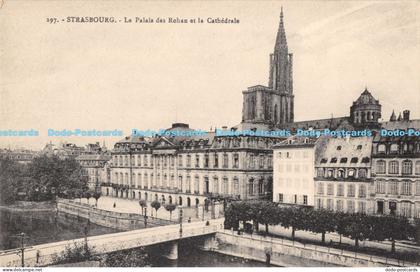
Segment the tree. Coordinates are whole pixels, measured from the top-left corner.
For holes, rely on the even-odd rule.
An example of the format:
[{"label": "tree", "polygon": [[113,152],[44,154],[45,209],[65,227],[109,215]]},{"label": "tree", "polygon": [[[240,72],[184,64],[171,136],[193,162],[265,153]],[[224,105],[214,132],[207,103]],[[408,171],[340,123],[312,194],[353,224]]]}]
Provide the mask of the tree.
[{"label": "tree", "polygon": [[139,204],[141,208],[142,214],[144,217],[144,208],[147,207],[147,202],[145,200],[141,200],[140,199]]},{"label": "tree", "polygon": [[292,228],[292,239],[296,238],[295,237],[295,231],[300,229],[304,229],[300,226],[303,226],[302,222],[304,220],[302,215],[303,213],[301,208],[295,207],[292,207],[288,208],[281,208],[279,211],[280,221],[282,226],[288,229],[288,228]]},{"label": "tree", "polygon": [[310,220],[309,226],[309,230],[316,233],[321,233],[322,235],[322,243],[325,243],[325,236],[326,232],[333,232],[335,229],[335,218],[333,213],[329,211],[325,210],[312,210],[310,213],[309,222]]},{"label": "tree", "polygon": [[166,210],[170,212],[170,220],[171,222],[172,212],[176,209],[176,205],[174,204],[166,204],[164,207]]},{"label": "tree", "polygon": [[407,218],[398,216],[389,215],[383,217],[386,227],[384,237],[385,235],[390,242],[391,240],[391,252],[395,254],[395,241],[398,240],[402,240],[407,239],[410,235],[410,231],[411,227],[409,222]]},{"label": "tree", "polygon": [[344,229],[344,231],[343,235],[352,239],[355,240],[355,246],[358,247],[359,243],[359,241],[361,241],[367,238],[368,233],[370,232],[368,222],[368,217],[364,214],[356,213],[354,214],[346,214],[343,218],[344,222],[346,226]]},{"label": "tree", "polygon": [[156,218],[157,216],[157,212],[160,208],[161,207],[161,203],[158,201],[156,200],[151,203],[151,207],[155,209],[156,211]]},{"label": "tree", "polygon": [[79,163],[74,159],[61,159],[56,156],[41,156],[33,159],[31,163],[28,164],[26,188],[28,188],[28,192],[29,200],[34,200],[36,201],[53,199],[56,195],[60,196],[64,192],[74,189],[83,191],[87,190],[87,177],[83,175],[83,170]]},{"label": "tree", "polygon": [[98,200],[101,196],[102,194],[99,192],[94,192],[93,194],[93,198],[94,198],[96,202],[95,205],[97,208]]},{"label": "tree", "polygon": [[89,201],[89,200],[92,196],[92,193],[88,191],[83,194],[84,196],[87,200],[88,204],[90,204]]},{"label": "tree", "polygon": [[16,162],[6,157],[0,159],[0,204],[10,204],[14,202],[17,198],[18,188],[21,187],[20,182],[23,175],[23,171]]},{"label": "tree", "polygon": [[258,201],[255,205],[254,207],[253,216],[257,223],[258,224],[260,223],[265,225],[265,231],[268,235],[268,226],[271,225],[275,225],[279,223],[277,219],[279,218],[277,216],[278,208],[273,202],[263,201]]},{"label": "tree", "polygon": [[81,262],[89,260],[93,257],[94,253],[94,248],[88,246],[84,243],[77,243],[75,242],[73,247],[69,246],[66,246],[64,250],[59,254],[57,254],[53,255],[52,260],[54,264],[59,264],[72,263]]},{"label": "tree", "polygon": [[346,216],[346,214],[342,212],[337,212],[335,213],[334,214],[335,230],[340,236],[340,242],[339,240],[340,246],[342,241],[342,237],[346,232],[346,223],[348,223],[344,220]]}]

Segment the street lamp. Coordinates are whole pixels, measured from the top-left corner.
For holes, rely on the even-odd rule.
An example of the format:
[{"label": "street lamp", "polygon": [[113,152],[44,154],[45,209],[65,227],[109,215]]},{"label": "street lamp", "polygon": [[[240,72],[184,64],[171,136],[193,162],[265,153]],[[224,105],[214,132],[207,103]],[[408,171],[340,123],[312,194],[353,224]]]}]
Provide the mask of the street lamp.
[{"label": "street lamp", "polygon": [[181,206],[180,208],[180,227],[179,234],[180,232],[180,237],[182,237],[182,231],[183,233],[182,226],[183,214],[183,210]]},{"label": "street lamp", "polygon": [[145,228],[147,228],[147,207],[145,207],[144,222]]}]

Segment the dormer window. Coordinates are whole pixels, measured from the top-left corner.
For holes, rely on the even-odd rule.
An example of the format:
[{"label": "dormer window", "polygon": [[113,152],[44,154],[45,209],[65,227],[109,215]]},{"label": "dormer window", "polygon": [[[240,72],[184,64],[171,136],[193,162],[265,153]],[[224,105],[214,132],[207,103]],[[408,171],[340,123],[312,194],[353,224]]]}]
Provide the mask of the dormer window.
[{"label": "dormer window", "polygon": [[362,159],[362,163],[369,163],[370,162],[370,158],[368,157],[363,157]]},{"label": "dormer window", "polygon": [[358,145],[357,148],[357,150],[361,150],[362,149],[362,145]]},{"label": "dormer window", "polygon": [[337,146],[337,150],[341,150],[342,148],[342,146]]},{"label": "dormer window", "polygon": [[379,144],[377,148],[378,153],[385,153],[386,151],[386,146],[383,144]]},{"label": "dormer window", "polygon": [[331,163],[336,163],[337,162],[337,158],[335,157],[331,158],[330,164]]},{"label": "dormer window", "polygon": [[354,157],[351,159],[351,163],[357,163],[358,162],[358,158],[356,157]]},{"label": "dormer window", "polygon": [[327,163],[327,159],[326,158],[322,158],[320,163]]},{"label": "dormer window", "polygon": [[392,144],[390,148],[390,151],[395,153],[398,152],[398,148],[399,149],[397,144]]},{"label": "dormer window", "polygon": [[344,157],[340,159],[340,163],[347,163],[347,159],[348,158]]}]

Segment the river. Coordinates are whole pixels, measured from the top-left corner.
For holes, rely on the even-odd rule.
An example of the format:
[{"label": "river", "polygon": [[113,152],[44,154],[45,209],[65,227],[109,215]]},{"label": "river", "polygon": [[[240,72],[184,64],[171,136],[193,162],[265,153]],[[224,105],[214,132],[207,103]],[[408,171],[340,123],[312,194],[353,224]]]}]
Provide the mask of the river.
[{"label": "river", "polygon": [[[35,212],[29,211],[13,211],[0,209],[0,250],[12,249],[20,247],[20,240],[16,235],[24,231],[26,237],[25,244],[27,246],[59,241],[85,237],[85,230],[89,236],[118,232],[117,230],[97,225],[92,223],[88,224],[87,220],[70,216],[63,214],[50,211]],[[172,267],[176,266],[181,267],[246,267],[265,266],[264,263],[252,261],[241,258],[233,257],[213,252],[202,251],[186,243],[181,242],[179,246],[179,259],[176,261],[171,261],[157,254],[149,254],[151,259],[151,265],[155,267]]]}]

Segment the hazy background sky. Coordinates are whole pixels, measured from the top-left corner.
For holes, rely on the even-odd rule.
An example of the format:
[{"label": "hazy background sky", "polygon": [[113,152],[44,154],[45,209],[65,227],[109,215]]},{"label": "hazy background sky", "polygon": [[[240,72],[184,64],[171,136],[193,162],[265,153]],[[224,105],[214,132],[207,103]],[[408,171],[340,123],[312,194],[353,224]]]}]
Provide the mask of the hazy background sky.
[{"label": "hazy background sky", "polygon": [[[235,1],[160,2],[152,1],[89,1],[85,2],[67,1],[5,1],[0,14],[0,129],[38,129],[42,136],[33,138],[0,137],[0,147],[24,147],[40,149],[48,142],[70,141],[79,144],[104,140],[109,147],[117,138],[67,138],[47,137],[47,129],[122,129],[128,136],[132,128],[145,129],[167,128],[175,121],[189,123],[190,127],[207,130],[211,127],[234,126],[241,121],[242,93],[247,87],[268,82],[269,55],[273,50],[279,19],[280,7],[283,6],[286,32],[290,52],[294,53],[295,121],[350,115],[349,108],[366,86],[381,103],[384,120],[388,120],[393,108],[397,114],[404,109],[410,109],[412,118],[420,118],[419,50],[420,6],[418,1],[385,2],[355,1],[277,1],[273,2]],[[240,19],[240,24],[78,24],[60,23],[53,26],[45,22],[47,17],[64,18],[68,16],[167,17],[191,18],[226,17]]]}]

